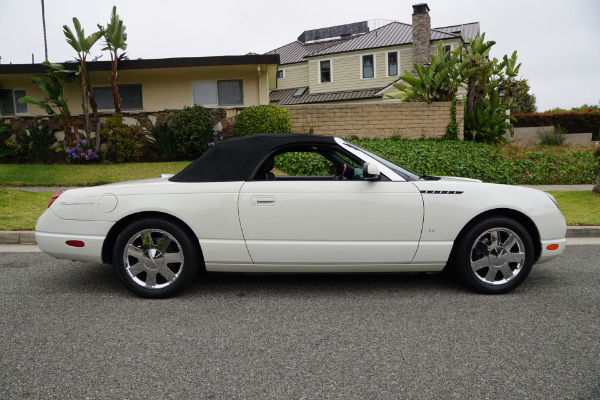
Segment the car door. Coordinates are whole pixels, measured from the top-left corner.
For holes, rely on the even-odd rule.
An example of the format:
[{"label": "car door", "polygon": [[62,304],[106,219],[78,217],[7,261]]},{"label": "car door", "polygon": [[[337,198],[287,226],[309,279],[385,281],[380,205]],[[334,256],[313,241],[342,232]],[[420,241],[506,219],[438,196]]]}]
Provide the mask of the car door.
[{"label": "car door", "polygon": [[241,228],[253,263],[265,265],[264,270],[270,270],[268,266],[280,266],[284,264],[289,271],[363,270],[368,265],[370,270],[386,270],[393,265],[410,263],[417,249],[423,223],[423,206],[421,194],[411,182],[349,180],[322,180],[286,180],[252,181],[244,183],[241,189],[238,204]]}]

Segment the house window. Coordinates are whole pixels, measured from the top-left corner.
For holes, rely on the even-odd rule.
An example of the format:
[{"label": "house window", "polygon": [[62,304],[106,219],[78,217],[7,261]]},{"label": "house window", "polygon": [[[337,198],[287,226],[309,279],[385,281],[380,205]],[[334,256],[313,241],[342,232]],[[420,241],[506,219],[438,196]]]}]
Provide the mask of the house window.
[{"label": "house window", "polygon": [[[121,101],[121,110],[143,110],[142,88],[142,84],[120,84],[118,88]],[[100,110],[114,110],[114,103],[112,95],[112,88],[109,86],[102,86],[98,87],[93,87],[93,95]]]},{"label": "house window", "polygon": [[362,75],[363,79],[372,78],[374,77],[374,64],[373,55],[364,55],[362,58]]},{"label": "house window", "polygon": [[0,116],[11,116],[17,114],[28,114],[28,103],[18,101],[19,98],[26,96],[26,90],[18,89],[0,89]]},{"label": "house window", "polygon": [[452,51],[451,45],[445,45],[444,47],[445,53],[447,57],[450,57],[451,49]]},{"label": "house window", "polygon": [[192,82],[192,91],[193,101],[195,105],[214,106],[235,106],[244,104],[243,84],[243,80],[230,80],[210,81]]},{"label": "house window", "polygon": [[389,52],[388,55],[388,76],[394,76],[398,75],[398,53],[396,52]]},{"label": "house window", "polygon": [[330,82],[332,81],[331,76],[331,63],[330,59],[325,61],[321,61],[320,64],[320,82],[323,83]]},{"label": "house window", "polygon": [[284,70],[278,70],[277,73],[277,78],[279,79],[283,79],[284,77]]}]

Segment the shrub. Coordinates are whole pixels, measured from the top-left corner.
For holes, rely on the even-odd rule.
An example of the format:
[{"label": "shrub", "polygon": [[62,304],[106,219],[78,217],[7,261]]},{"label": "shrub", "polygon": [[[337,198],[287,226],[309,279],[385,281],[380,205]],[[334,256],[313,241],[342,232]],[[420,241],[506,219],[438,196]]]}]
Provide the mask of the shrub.
[{"label": "shrub", "polygon": [[586,133],[591,132],[593,135],[593,140],[600,140],[600,112],[592,108],[586,111],[552,112],[542,113],[520,114],[514,114],[516,121],[513,125],[517,127],[561,126],[568,133]]},{"label": "shrub", "polygon": [[292,129],[291,121],[289,113],[285,108],[272,105],[261,105],[248,107],[241,111],[236,117],[234,126],[234,130],[237,136],[246,136],[261,133],[290,133]]},{"label": "shrub", "polygon": [[208,143],[212,141],[213,133],[213,121],[212,116],[209,110],[199,105],[191,107],[186,106],[183,110],[176,110],[168,119],[167,123],[174,135],[174,139],[176,142],[178,156],[187,159],[195,159],[204,153],[208,147]]},{"label": "shrub", "polygon": [[537,131],[537,136],[539,140],[540,144],[545,145],[558,146],[563,145],[566,140],[566,130],[558,126],[550,130],[541,130],[541,129]]},{"label": "shrub", "polygon": [[138,161],[144,157],[148,143],[146,134],[142,127],[138,125],[133,126],[129,126],[123,123],[123,118],[121,114],[114,114],[107,118],[106,125],[100,132],[101,136],[105,138],[105,141],[109,147],[108,156],[115,159],[118,162],[125,162]]},{"label": "shrub", "polygon": [[91,162],[99,159],[99,156],[95,153],[90,144],[87,140],[83,139],[79,139],[76,146],[70,148],[60,149],[65,151],[68,162],[78,162],[89,161]]},{"label": "shrub", "polygon": [[329,171],[329,165],[330,165],[324,157],[319,154],[307,152],[287,152],[279,155],[275,157],[275,167],[291,175],[300,175],[323,176],[332,175]]},{"label": "shrub", "polygon": [[510,184],[591,184],[595,181],[594,168],[597,163],[590,150],[579,150],[568,147],[560,147],[552,148],[536,146],[521,146],[513,144],[494,146],[474,142],[434,140],[399,140],[395,141],[388,139],[375,140],[361,139],[353,142],[418,174],[428,173],[432,175],[447,176],[459,176],[480,179],[487,182]]},{"label": "shrub", "polygon": [[44,163],[48,163],[48,155],[50,147],[55,140],[54,131],[47,126],[44,125],[39,127],[35,126],[31,127],[29,131],[23,130],[19,130],[17,139],[22,148],[24,149],[28,156],[33,162]]},{"label": "shrub", "polygon": [[7,123],[0,123],[0,160],[11,161],[16,161],[19,151],[20,145],[11,139],[12,129],[11,125]]},{"label": "shrub", "polygon": [[174,136],[173,132],[167,124],[160,124],[153,127],[150,132],[150,136],[154,139],[154,144],[158,149],[160,154],[165,161],[174,161],[177,157],[177,141]]}]

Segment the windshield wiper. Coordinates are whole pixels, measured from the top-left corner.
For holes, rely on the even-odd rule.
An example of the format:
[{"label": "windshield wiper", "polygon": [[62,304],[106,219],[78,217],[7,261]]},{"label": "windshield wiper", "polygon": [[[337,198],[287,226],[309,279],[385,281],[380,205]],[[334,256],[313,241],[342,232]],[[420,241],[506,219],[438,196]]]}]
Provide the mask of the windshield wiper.
[{"label": "windshield wiper", "polygon": [[419,179],[435,181],[442,179],[440,177],[428,175],[429,174],[425,173],[420,176],[419,175]]}]

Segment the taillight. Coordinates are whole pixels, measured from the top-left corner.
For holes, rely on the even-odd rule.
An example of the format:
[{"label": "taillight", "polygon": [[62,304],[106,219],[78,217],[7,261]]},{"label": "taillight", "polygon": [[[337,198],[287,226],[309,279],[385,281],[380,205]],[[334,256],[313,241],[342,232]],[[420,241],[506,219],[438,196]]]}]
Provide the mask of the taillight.
[{"label": "taillight", "polygon": [[53,195],[48,205],[48,208],[53,204],[64,191],[61,191]]}]

